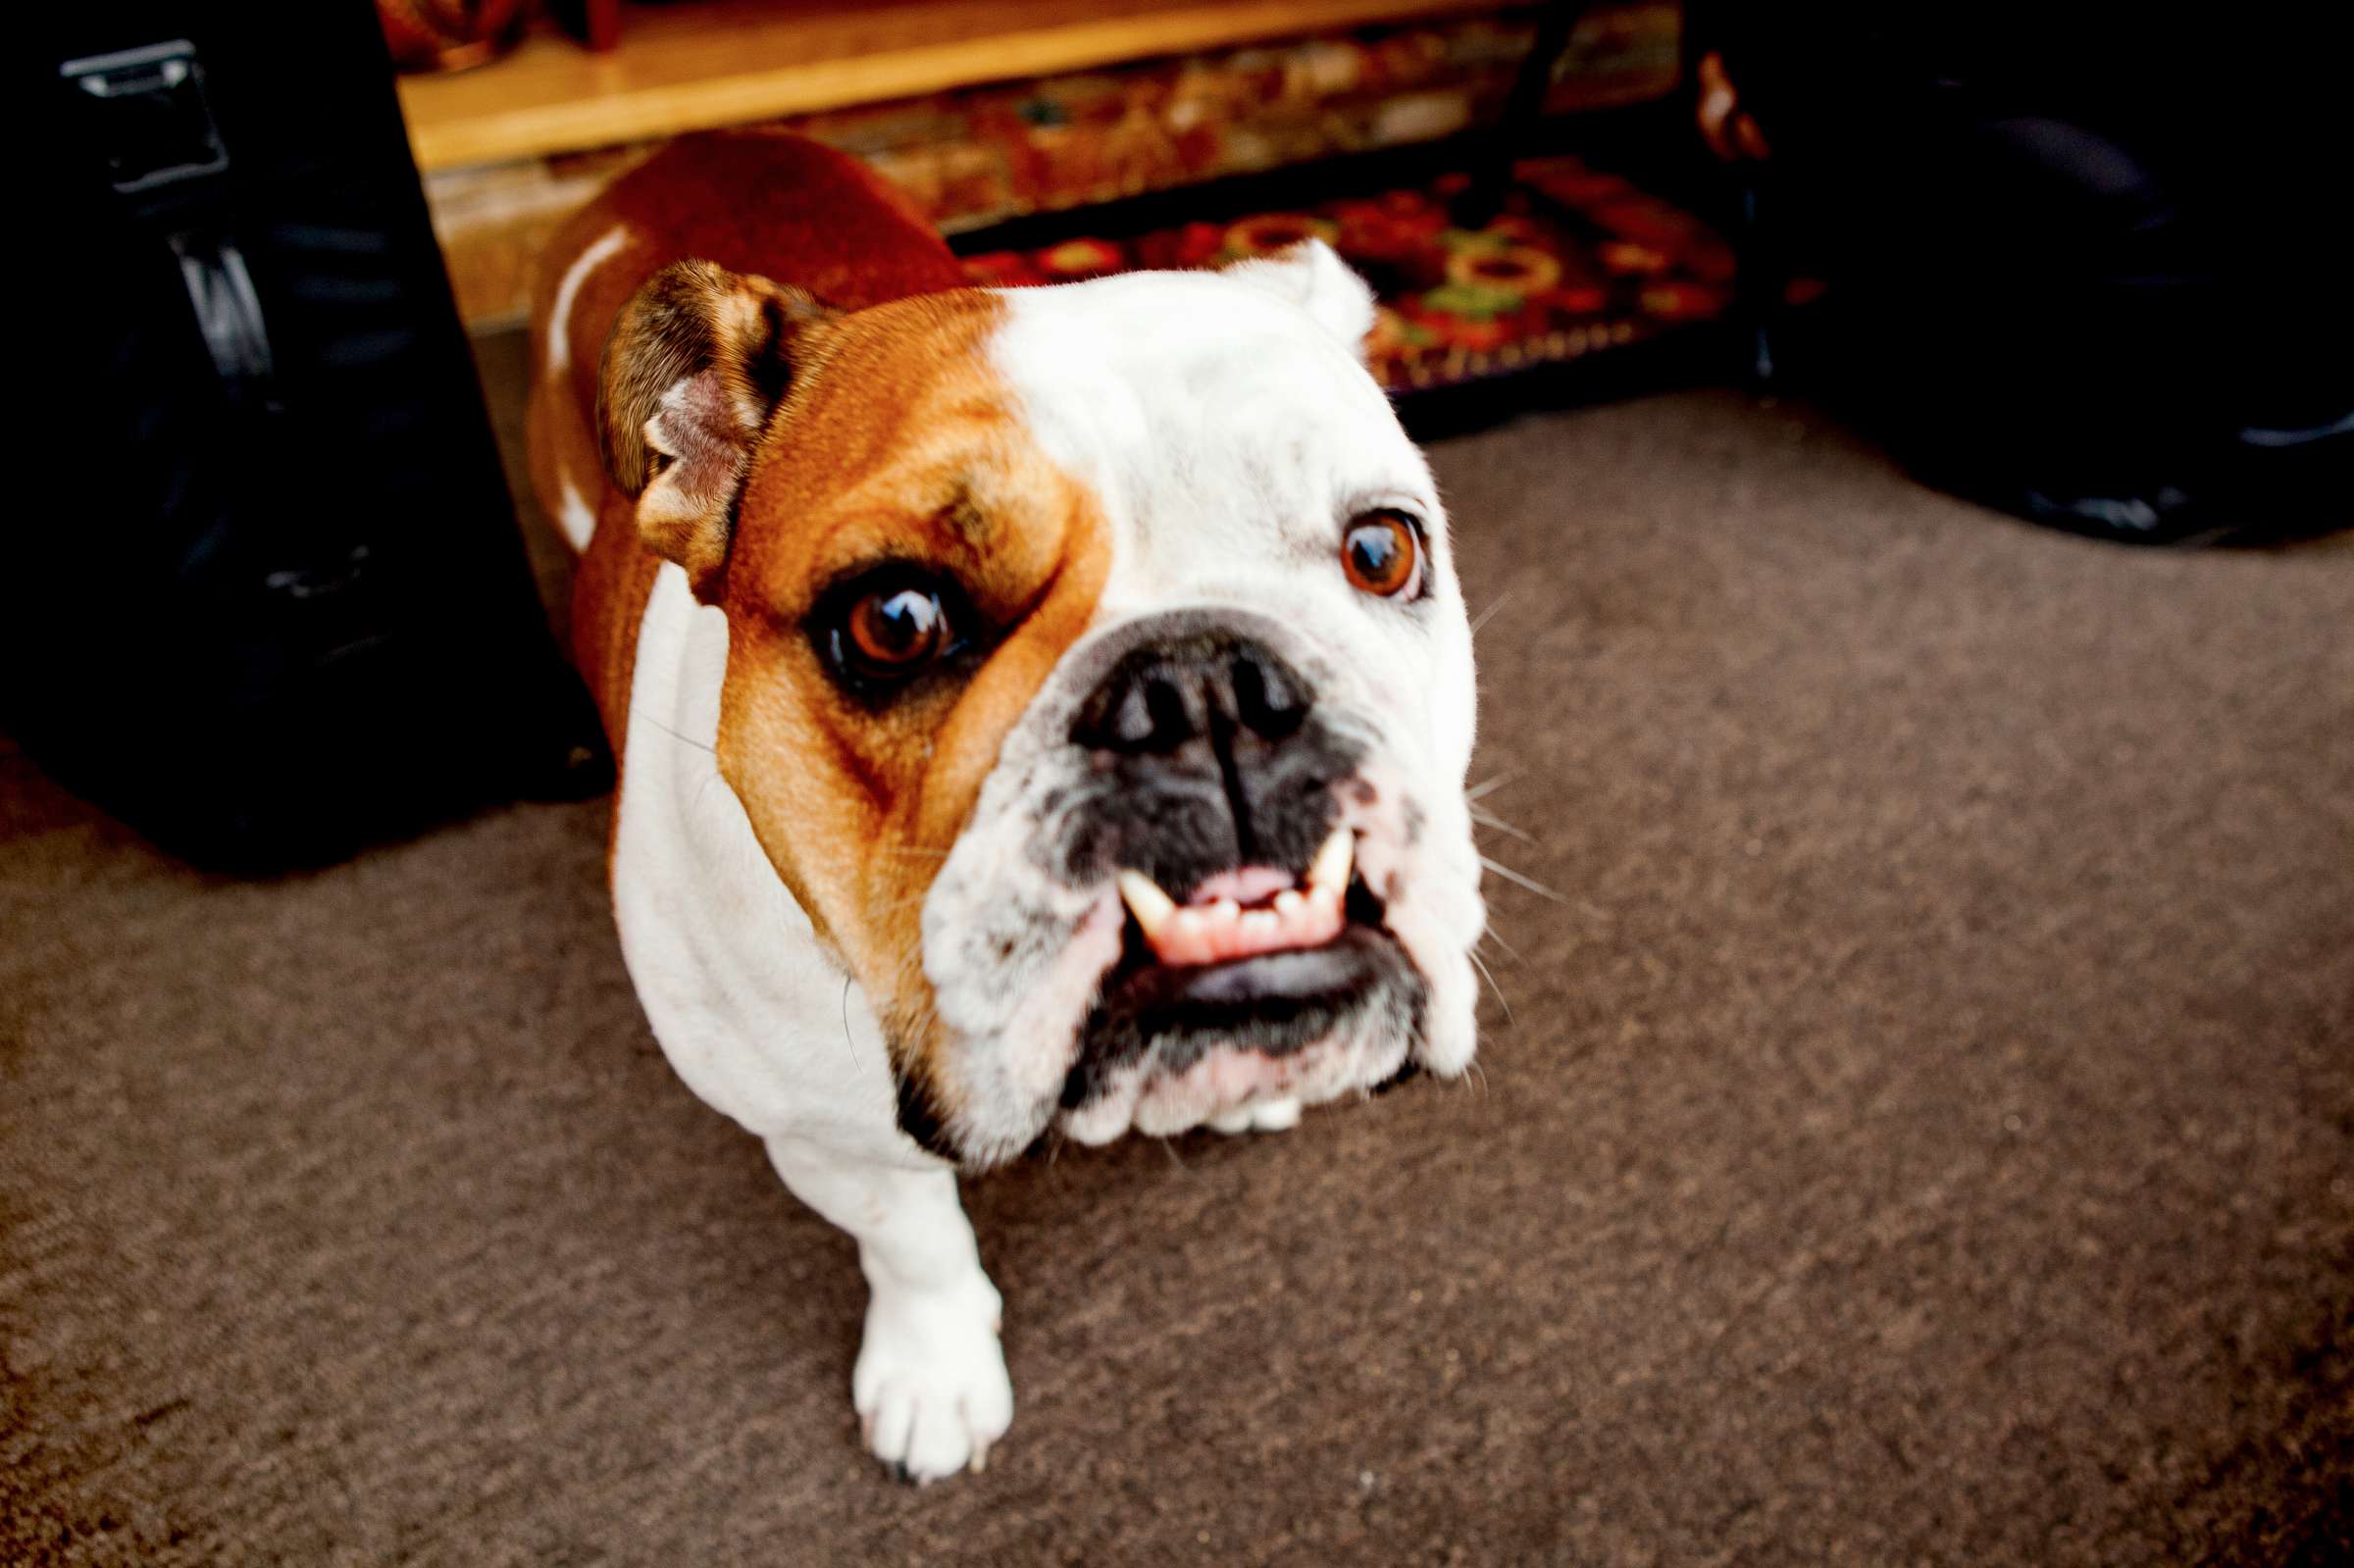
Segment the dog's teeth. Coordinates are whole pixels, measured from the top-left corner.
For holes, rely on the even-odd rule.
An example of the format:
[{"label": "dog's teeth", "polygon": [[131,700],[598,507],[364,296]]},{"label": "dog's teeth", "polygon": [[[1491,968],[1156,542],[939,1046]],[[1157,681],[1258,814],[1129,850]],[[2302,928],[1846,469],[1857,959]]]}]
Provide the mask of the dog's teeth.
[{"label": "dog's teeth", "polygon": [[1329,942],[1346,925],[1343,900],[1353,859],[1353,835],[1343,828],[1317,851],[1306,887],[1281,888],[1268,903],[1246,908],[1234,895],[1180,906],[1148,875],[1131,869],[1117,872],[1116,884],[1155,958],[1164,965],[1180,967],[1210,964],[1260,954]]},{"label": "dog's teeth", "polygon": [[1194,908],[1180,908],[1170,916],[1159,934],[1149,937],[1160,961],[1171,964],[1194,964],[1209,962],[1214,957],[1208,917],[1205,911]]},{"label": "dog's teeth", "polygon": [[1166,927],[1178,906],[1152,879],[1138,871],[1122,870],[1116,878],[1121,895],[1149,940],[1154,939]]},{"label": "dog's teeth", "polygon": [[1353,864],[1354,850],[1354,833],[1344,825],[1335,828],[1319,849],[1308,871],[1307,881],[1310,887],[1339,895],[1345,893]]}]

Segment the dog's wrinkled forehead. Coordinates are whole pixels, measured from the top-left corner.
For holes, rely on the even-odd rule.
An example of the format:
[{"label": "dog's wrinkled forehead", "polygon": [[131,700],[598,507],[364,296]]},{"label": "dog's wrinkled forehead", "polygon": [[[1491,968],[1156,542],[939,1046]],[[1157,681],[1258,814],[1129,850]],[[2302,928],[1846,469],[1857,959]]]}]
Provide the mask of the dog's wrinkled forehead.
[{"label": "dog's wrinkled forehead", "polygon": [[1138,274],[1047,289],[1012,291],[991,357],[1019,397],[1032,434],[1046,454],[1095,492],[1123,549],[1111,595],[1151,580],[1153,597],[1166,597],[1181,578],[1208,579],[1247,570],[1262,577],[1270,563],[1329,564],[1337,519],[1373,505],[1433,505],[1429,473],[1356,355],[1373,311],[1364,284],[1318,245],[1288,259],[1210,274]]}]

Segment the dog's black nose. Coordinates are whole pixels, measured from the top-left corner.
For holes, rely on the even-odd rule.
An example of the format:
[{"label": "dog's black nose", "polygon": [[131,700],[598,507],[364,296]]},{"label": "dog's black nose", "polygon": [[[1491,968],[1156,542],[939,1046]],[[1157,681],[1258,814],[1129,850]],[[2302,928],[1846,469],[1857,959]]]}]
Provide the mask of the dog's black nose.
[{"label": "dog's black nose", "polygon": [[1121,867],[1144,871],[1179,899],[1217,872],[1257,864],[1302,872],[1329,831],[1338,808],[1334,790],[1362,761],[1362,745],[1336,733],[1330,713],[1319,713],[1311,681],[1260,639],[1235,627],[1203,626],[1197,621],[1137,643],[1120,655],[1078,707],[1069,737],[1091,757],[1093,781],[1082,809],[1072,812],[1067,853],[1070,880],[1077,884]]},{"label": "dog's black nose", "polygon": [[1289,664],[1257,641],[1240,636],[1198,634],[1134,650],[1119,661],[1081,707],[1073,728],[1073,740],[1093,750],[1117,756],[1185,759],[1190,751],[1231,768],[1237,746],[1285,741],[1304,727],[1312,699],[1306,683]]}]

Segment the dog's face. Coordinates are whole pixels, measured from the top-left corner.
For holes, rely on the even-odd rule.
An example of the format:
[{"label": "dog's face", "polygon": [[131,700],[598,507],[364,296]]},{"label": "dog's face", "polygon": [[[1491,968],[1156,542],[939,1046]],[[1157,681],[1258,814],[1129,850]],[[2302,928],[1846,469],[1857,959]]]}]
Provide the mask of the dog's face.
[{"label": "dog's face", "polygon": [[692,263],[660,274],[623,312],[604,361],[606,455],[649,540],[730,620],[719,761],[770,861],[871,999],[890,1038],[907,1131],[968,1166],[1010,1158],[1054,1125],[1087,1141],[1178,1131],[1263,1097],[1324,1100],[1421,1069],[1459,1074],[1473,1051],[1471,946],[1483,920],[1462,781],[1473,737],[1470,635],[1430,474],[1355,355],[1372,311],[1364,286],[1319,244],[1221,274],[1140,274],[1047,289],[945,293],[829,317],[790,291]]}]

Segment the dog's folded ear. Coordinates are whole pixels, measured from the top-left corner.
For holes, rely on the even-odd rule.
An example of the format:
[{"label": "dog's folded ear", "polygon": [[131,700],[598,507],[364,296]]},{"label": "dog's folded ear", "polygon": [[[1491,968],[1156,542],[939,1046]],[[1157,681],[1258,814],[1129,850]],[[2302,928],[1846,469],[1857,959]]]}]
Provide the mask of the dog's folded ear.
[{"label": "dog's folded ear", "polygon": [[741,493],[762,431],[793,379],[803,333],[832,313],[807,295],[757,277],[737,275],[704,260],[672,264],[649,278],[622,308],[605,347],[599,371],[597,422],[604,465],[615,486],[635,500],[638,529],[648,549],[684,568],[697,596],[709,603],[718,597]]},{"label": "dog's folded ear", "polygon": [[1365,338],[1375,324],[1375,298],[1369,285],[1324,240],[1308,237],[1264,256],[1226,265],[1221,274],[1264,289],[1304,309],[1362,359]]}]

